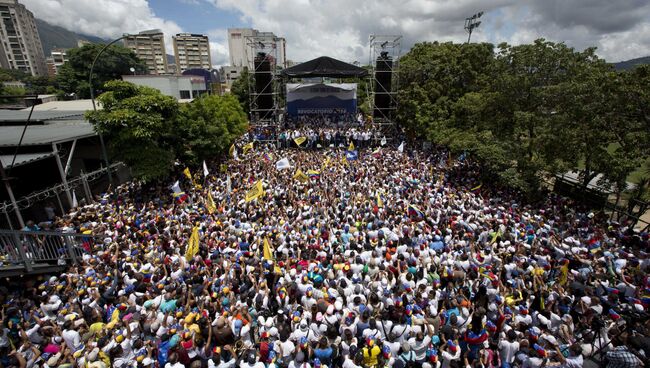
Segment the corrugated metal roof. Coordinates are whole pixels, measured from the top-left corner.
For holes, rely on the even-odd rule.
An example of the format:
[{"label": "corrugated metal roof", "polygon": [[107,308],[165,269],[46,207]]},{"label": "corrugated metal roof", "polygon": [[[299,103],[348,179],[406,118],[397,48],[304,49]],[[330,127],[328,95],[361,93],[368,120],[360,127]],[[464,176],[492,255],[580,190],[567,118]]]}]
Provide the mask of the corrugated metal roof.
[{"label": "corrugated metal roof", "polygon": [[[34,111],[46,111],[67,112],[71,112],[76,113],[88,111],[93,109],[92,105],[92,101],[89,99],[84,99],[80,100],[58,101],[45,102],[34,107]],[[96,107],[98,110],[102,108],[100,101],[96,101]],[[28,108],[22,109],[22,111],[29,111],[32,107]]]},{"label": "corrugated metal roof", "polygon": [[[43,111],[35,110],[32,115],[30,121],[45,121],[61,119],[77,119],[84,122],[84,115],[85,111],[80,110],[56,111],[57,110],[49,111]],[[29,116],[29,110],[0,110],[0,122],[25,122]]]},{"label": "corrugated metal roof", "polygon": [[[15,167],[30,163],[39,160],[54,156],[53,152],[48,152],[44,153],[32,153],[20,154],[16,155],[15,162],[13,155],[0,155],[0,160],[2,163],[3,167],[8,168]],[[15,163],[11,166],[12,160]]]},{"label": "corrugated metal roof", "polygon": [[[54,142],[64,142],[96,135],[92,125],[88,123],[75,120],[59,121],[43,125],[29,125],[26,131],[21,146],[42,145],[50,144]],[[0,147],[13,147],[18,145],[24,126],[0,126]]]}]

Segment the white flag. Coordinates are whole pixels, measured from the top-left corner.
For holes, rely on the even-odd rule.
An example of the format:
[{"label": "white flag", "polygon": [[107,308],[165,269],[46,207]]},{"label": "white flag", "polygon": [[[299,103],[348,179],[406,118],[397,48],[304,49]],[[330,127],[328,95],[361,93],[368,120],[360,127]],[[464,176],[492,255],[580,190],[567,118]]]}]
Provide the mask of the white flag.
[{"label": "white flag", "polygon": [[381,141],[381,143],[380,141],[381,146],[385,146],[387,142],[386,137],[384,136]]},{"label": "white flag", "polygon": [[203,162],[203,169],[204,177],[207,177],[209,175],[209,171],[206,164],[205,159]]},{"label": "white flag", "polygon": [[179,181],[177,181],[172,185],[171,189],[172,189],[174,193],[182,193],[182,191],[179,184]]},{"label": "white flag", "polygon": [[231,193],[231,182],[230,175],[227,176],[226,185],[227,193]]},{"label": "white flag", "polygon": [[77,200],[76,193],[73,189],[72,191],[72,207],[74,208],[78,207],[78,202]]},{"label": "white flag", "polygon": [[402,142],[398,148],[398,151],[401,153],[403,153],[404,149],[404,142]]},{"label": "white flag", "polygon": [[276,169],[279,170],[287,169],[291,168],[291,165],[287,157],[282,159],[276,162]]}]

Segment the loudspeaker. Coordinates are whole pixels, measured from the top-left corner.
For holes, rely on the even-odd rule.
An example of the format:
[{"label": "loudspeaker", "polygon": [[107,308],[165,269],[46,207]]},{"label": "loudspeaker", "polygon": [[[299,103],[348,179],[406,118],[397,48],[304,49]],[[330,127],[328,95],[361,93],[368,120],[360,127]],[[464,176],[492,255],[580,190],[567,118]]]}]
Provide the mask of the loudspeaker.
[{"label": "loudspeaker", "polygon": [[257,109],[264,111],[259,111],[259,118],[264,119],[271,118],[273,107],[273,88],[271,68],[271,57],[264,53],[258,53],[254,60],[255,91],[257,96]]},{"label": "loudspeaker", "polygon": [[381,118],[388,117],[389,115],[391,104],[391,98],[390,94],[392,90],[392,70],[393,62],[392,57],[389,56],[387,52],[381,52],[376,61],[375,74],[375,83],[374,87],[375,93],[374,101],[375,107],[373,113],[373,118]]}]

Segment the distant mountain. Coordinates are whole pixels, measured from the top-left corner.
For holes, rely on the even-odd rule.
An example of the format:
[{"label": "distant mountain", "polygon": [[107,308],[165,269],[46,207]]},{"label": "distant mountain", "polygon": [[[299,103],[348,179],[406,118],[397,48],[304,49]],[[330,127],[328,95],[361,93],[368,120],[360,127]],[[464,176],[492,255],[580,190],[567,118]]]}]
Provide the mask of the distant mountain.
[{"label": "distant mountain", "polygon": [[78,46],[78,41],[83,40],[96,43],[106,43],[107,41],[101,38],[93,36],[79,34],[65,29],[61,27],[49,24],[47,22],[37,18],[36,23],[45,56],[48,57],[53,48],[73,48]]},{"label": "distant mountain", "polygon": [[650,56],[645,56],[647,57],[642,57],[629,60],[616,63],[614,63],[615,69],[618,71],[631,69],[637,65],[650,64]]}]

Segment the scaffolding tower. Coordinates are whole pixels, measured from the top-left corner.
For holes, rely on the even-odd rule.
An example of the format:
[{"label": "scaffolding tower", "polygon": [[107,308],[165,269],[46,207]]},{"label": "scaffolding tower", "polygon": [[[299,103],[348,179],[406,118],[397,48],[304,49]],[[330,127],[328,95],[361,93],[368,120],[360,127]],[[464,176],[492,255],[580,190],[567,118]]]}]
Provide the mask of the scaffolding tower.
[{"label": "scaffolding tower", "polygon": [[[402,35],[379,35],[371,34],[369,37],[369,64],[371,67],[371,72],[369,76],[370,98],[370,105],[373,117],[373,122],[376,124],[386,126],[381,129],[386,131],[393,130],[395,126],[395,116],[398,105],[397,98],[397,94],[399,87],[399,61],[401,54],[401,45]],[[379,99],[385,106],[376,106]]]},{"label": "scaffolding tower", "polygon": [[251,80],[249,84],[250,124],[254,134],[259,135],[262,131],[264,136],[272,138],[262,140],[273,140],[277,139],[282,110],[280,98],[281,92],[281,84],[280,73],[282,69],[282,65],[278,63],[280,50],[279,43],[282,38],[263,34],[246,37],[249,59],[249,70],[251,70]]}]

